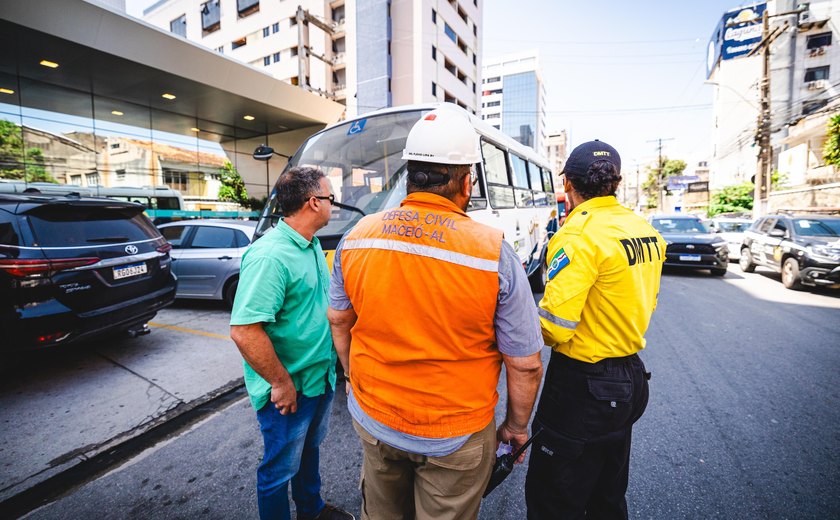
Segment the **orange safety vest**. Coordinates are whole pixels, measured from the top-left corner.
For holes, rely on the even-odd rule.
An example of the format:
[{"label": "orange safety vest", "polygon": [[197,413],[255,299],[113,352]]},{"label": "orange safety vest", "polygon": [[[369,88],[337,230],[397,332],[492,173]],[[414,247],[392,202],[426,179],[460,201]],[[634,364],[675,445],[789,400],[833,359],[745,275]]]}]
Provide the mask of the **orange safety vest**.
[{"label": "orange safety vest", "polygon": [[352,331],[350,362],[354,395],[364,413],[383,424],[402,433],[432,438],[447,438],[475,433],[490,424],[498,397],[496,390],[501,366],[501,356],[496,346],[494,318],[499,288],[498,268],[503,236],[501,231],[475,222],[449,200],[437,195],[423,192],[407,195],[400,208],[366,216],[346,235],[340,255],[345,290],[358,317]]}]

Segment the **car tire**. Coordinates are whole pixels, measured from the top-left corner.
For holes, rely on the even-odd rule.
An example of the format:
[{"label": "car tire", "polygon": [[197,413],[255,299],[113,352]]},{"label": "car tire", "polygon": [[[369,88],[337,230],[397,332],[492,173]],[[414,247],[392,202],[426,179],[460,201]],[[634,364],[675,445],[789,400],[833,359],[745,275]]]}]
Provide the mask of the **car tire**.
[{"label": "car tire", "polygon": [[739,265],[742,271],[747,273],[751,273],[755,271],[756,265],[752,260],[751,255],[749,248],[746,247],[741,249],[739,261]]},{"label": "car tire", "polygon": [[726,268],[716,268],[710,270],[712,276],[722,277],[726,274],[727,270]]},{"label": "car tire", "polygon": [[781,280],[784,286],[789,289],[794,290],[801,288],[801,280],[799,274],[799,264],[795,258],[789,257],[784,262],[782,267]]},{"label": "car tire", "polygon": [[223,293],[223,297],[224,301],[228,308],[232,308],[238,285],[238,278],[235,278],[227,283]]}]

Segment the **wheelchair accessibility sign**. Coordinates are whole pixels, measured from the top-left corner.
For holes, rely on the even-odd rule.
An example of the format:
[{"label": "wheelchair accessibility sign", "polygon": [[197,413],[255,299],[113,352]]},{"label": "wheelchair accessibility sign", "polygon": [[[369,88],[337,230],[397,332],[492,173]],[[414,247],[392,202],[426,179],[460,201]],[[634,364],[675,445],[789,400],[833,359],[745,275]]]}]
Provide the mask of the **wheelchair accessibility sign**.
[{"label": "wheelchair accessibility sign", "polygon": [[347,136],[362,133],[367,120],[366,119],[362,119],[353,122],[350,126],[347,132]]}]

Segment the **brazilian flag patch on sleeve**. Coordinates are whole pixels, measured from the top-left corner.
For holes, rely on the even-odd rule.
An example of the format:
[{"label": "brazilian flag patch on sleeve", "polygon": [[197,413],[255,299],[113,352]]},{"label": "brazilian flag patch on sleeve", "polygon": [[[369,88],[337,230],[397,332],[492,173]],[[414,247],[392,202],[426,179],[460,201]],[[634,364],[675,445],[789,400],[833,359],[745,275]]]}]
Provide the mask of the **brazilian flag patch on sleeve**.
[{"label": "brazilian flag patch on sleeve", "polygon": [[548,279],[550,280],[554,278],[561,270],[570,264],[570,260],[562,247],[554,256],[548,266]]}]

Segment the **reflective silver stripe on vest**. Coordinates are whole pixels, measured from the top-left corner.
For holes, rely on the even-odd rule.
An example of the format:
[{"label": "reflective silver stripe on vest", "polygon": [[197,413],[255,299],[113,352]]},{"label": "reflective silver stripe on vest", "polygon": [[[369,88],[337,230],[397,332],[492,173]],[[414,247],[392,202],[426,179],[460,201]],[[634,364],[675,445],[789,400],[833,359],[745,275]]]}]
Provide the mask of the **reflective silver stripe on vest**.
[{"label": "reflective silver stripe on vest", "polygon": [[579,322],[570,321],[556,316],[552,314],[544,309],[538,309],[538,313],[541,317],[554,324],[571,330],[575,330]]},{"label": "reflective silver stripe on vest", "polygon": [[483,271],[498,272],[498,261],[489,260],[425,245],[413,244],[396,240],[382,239],[354,239],[344,241],[343,250],[358,249],[380,249],[401,252],[435,259],[472,268]]}]

